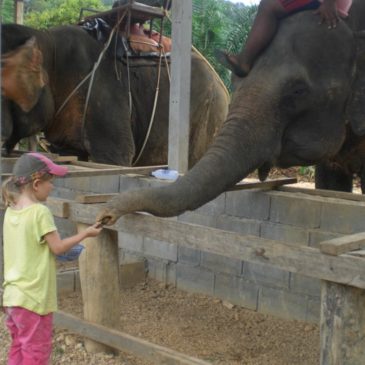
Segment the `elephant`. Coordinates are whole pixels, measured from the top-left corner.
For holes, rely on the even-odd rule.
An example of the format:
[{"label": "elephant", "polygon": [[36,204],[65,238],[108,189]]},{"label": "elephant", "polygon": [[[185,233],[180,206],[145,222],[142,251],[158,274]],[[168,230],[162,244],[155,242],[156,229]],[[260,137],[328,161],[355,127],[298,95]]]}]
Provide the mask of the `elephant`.
[{"label": "elephant", "polygon": [[[112,57],[112,52],[103,52],[104,45],[93,37],[82,26],[72,25],[53,27],[47,30],[37,30],[23,25],[3,24],[2,29],[2,126],[3,151],[8,155],[21,138],[31,136],[42,131],[50,145],[50,150],[64,155],[71,154],[100,163],[128,166],[149,166],[167,164],[168,145],[169,92],[170,88],[168,61],[158,58],[130,58],[128,68],[125,61]],[[199,52],[193,50],[191,56],[191,85],[189,166],[194,165],[204,153],[224,121],[228,112],[229,94],[216,72]],[[150,132],[146,144],[145,140],[150,127]],[[95,73],[91,72],[96,64]]]},{"label": "elephant", "polygon": [[[134,190],[121,193],[109,201],[100,212],[97,219],[105,224],[113,224],[120,216],[137,211],[142,211],[163,217],[178,215],[188,210],[194,210],[218,196],[257,169],[260,179],[264,180],[272,167],[288,168],[294,166],[318,165],[317,186],[331,185],[325,180],[348,174],[349,178],[355,173],[364,174],[365,150],[365,49],[363,33],[365,26],[365,0],[354,0],[349,17],[344,21],[340,21],[334,30],[318,22],[318,16],[310,11],[304,11],[283,19],[273,40],[258,58],[249,74],[245,78],[233,77],[234,89],[226,121],[213,143],[199,162],[183,176],[168,186]],[[349,187],[337,180],[332,183],[343,190]]]}]

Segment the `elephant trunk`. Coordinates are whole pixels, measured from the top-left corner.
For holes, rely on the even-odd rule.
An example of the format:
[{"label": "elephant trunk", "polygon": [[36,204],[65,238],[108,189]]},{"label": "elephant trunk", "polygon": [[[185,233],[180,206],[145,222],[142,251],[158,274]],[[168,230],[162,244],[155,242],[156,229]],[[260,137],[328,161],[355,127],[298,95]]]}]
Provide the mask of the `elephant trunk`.
[{"label": "elephant trunk", "polygon": [[[178,215],[187,210],[194,210],[214,198],[234,185],[264,163],[272,160],[274,155],[279,152],[281,138],[279,125],[275,120],[267,118],[268,113],[262,112],[265,108],[261,108],[261,118],[257,119],[242,118],[241,102],[236,104],[233,99],[228,117],[221,131],[208,151],[198,163],[182,177],[170,185],[165,187],[144,189],[124,192],[108,202],[103,216],[107,216],[107,211],[112,212],[114,217],[113,222],[122,215],[138,211],[143,211],[158,216],[165,217]],[[246,100],[249,103],[259,104],[252,93],[252,100]],[[271,110],[268,105],[266,110]]]}]

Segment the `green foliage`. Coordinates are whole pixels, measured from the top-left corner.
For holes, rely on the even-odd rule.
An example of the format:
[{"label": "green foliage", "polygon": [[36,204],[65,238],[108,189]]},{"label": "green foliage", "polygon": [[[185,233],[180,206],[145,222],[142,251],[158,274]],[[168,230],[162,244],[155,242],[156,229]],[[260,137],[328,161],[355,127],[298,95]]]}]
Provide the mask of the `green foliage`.
[{"label": "green foliage", "polygon": [[80,14],[80,10],[83,8],[97,9],[98,11],[102,11],[108,8],[103,4],[101,0],[48,0],[50,1],[42,0],[32,0],[28,11],[25,15],[25,19],[24,21],[26,25],[37,28],[47,28],[58,25],[67,24],[74,24],[78,22]]},{"label": "green foliage", "polygon": [[257,11],[257,6],[245,6],[241,4],[234,4],[227,1],[217,0],[193,0],[193,25],[192,32],[193,44],[208,60],[216,70],[226,85],[230,87],[230,72],[220,64],[217,61],[214,56],[215,49],[222,49],[232,53],[238,53],[246,39]]},{"label": "green foliage", "polygon": [[12,0],[0,0],[1,18],[1,22],[8,23],[14,22],[14,16],[15,12],[14,5],[14,1]]}]

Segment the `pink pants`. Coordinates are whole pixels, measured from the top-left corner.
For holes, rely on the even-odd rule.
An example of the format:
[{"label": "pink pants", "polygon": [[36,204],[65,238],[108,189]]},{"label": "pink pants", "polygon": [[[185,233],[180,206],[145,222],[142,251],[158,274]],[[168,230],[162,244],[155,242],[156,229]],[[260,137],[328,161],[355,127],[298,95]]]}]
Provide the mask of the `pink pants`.
[{"label": "pink pants", "polygon": [[52,349],[52,321],[53,317],[52,313],[43,316],[23,308],[19,307],[6,307],[5,309],[6,317],[5,322],[11,334],[12,341],[8,357],[8,365],[48,365]]}]

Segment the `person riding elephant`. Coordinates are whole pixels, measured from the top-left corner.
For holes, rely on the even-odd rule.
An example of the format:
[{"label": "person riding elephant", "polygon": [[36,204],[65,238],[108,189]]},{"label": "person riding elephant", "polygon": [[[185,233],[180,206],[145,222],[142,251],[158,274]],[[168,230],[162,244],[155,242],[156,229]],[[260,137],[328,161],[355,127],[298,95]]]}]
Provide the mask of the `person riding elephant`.
[{"label": "person riding elephant", "polygon": [[333,188],[344,191],[353,188],[351,183],[354,173],[362,177],[362,189],[365,193],[365,6],[365,0],[354,0],[347,19],[339,21],[334,29],[318,25],[318,18],[312,15],[312,11],[302,11],[282,20],[275,37],[257,59],[248,75],[243,78],[233,75],[234,90],[227,118],[220,132],[206,153],[193,168],[170,185],[162,187],[129,191],[120,194],[108,202],[97,219],[107,224],[112,224],[122,215],[138,211],[148,212],[158,216],[172,216],[180,214],[187,210],[193,210],[215,198],[257,169],[261,179],[265,179],[272,166],[283,167],[316,165],[321,172],[316,179],[316,187]]},{"label": "person riding elephant", "polygon": [[348,16],[348,12],[352,4],[352,0],[261,0],[256,17],[251,30],[248,36],[246,44],[238,55],[231,55],[221,51],[216,52],[218,59],[238,76],[243,77],[247,75],[258,55],[264,50],[274,37],[278,27],[280,20],[292,14],[302,11],[312,9],[317,9],[316,13],[320,14],[321,22],[326,22],[329,28],[335,28],[340,16],[344,18]]}]

